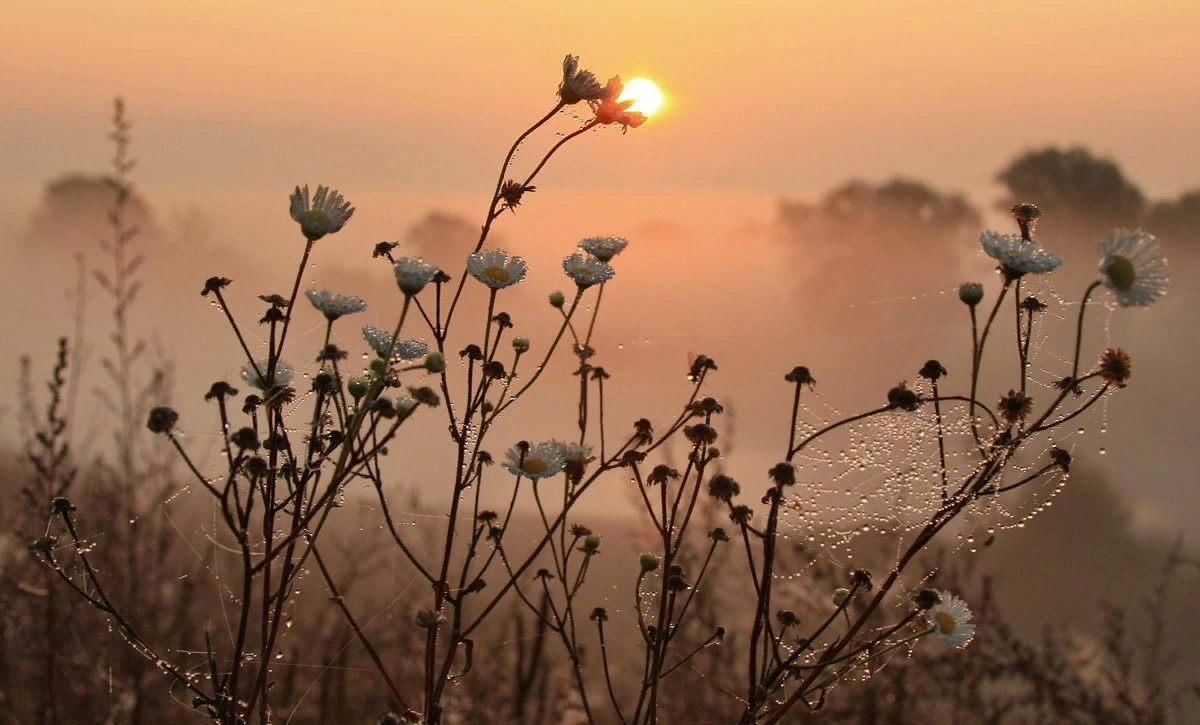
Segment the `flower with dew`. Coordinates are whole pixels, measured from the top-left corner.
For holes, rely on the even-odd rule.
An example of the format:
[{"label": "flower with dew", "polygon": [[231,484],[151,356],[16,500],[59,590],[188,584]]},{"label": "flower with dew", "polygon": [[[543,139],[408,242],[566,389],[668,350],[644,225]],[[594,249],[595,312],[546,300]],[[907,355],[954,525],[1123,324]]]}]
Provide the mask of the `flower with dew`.
[{"label": "flower with dew", "polygon": [[434,265],[427,263],[422,258],[404,257],[396,261],[394,268],[394,273],[399,287],[406,296],[411,296],[417,294],[434,279],[438,272],[438,268]]},{"label": "flower with dew", "polygon": [[597,101],[603,97],[605,91],[594,74],[590,71],[579,68],[579,57],[567,54],[564,58],[562,66],[563,76],[558,91],[558,95],[564,105],[571,105],[584,101]]},{"label": "flower with dew", "polygon": [[494,249],[469,254],[466,265],[468,272],[477,280],[492,289],[500,289],[514,285],[524,278],[527,272],[527,265],[523,258],[516,256],[510,256],[506,250]]},{"label": "flower with dew", "polygon": [[379,357],[389,356],[389,349],[392,357],[407,360],[423,357],[428,353],[428,345],[423,341],[411,339],[401,339],[393,341],[393,335],[389,332],[377,327],[368,325],[362,328],[362,335]]},{"label": "flower with dew", "polygon": [[1112,292],[1121,306],[1149,306],[1165,294],[1169,283],[1167,261],[1153,235],[1141,230],[1116,229],[1098,246],[1101,258],[1100,267],[1103,282]]},{"label": "flower with dew", "polygon": [[[273,384],[279,386],[287,385],[294,377],[295,369],[282,360],[277,360],[273,376]],[[266,390],[270,387],[250,363],[243,363],[241,370],[241,376],[249,384],[261,390]],[[267,375],[269,366],[267,360],[260,360],[255,363],[263,375]]]},{"label": "flower with dew", "polygon": [[1023,239],[1020,235],[1008,235],[989,230],[981,233],[980,242],[985,254],[999,261],[1007,277],[1015,278],[1031,273],[1040,274],[1052,271],[1060,266],[1062,262],[1061,258],[1043,249],[1036,241]]},{"label": "flower with dew", "polygon": [[636,128],[645,122],[646,116],[639,112],[629,110],[634,103],[634,99],[618,100],[622,94],[624,87],[619,76],[615,76],[608,81],[601,98],[592,102],[596,122],[607,125],[616,123],[623,126],[627,129],[631,127]]},{"label": "flower with dew", "polygon": [[340,193],[325,186],[318,186],[316,193],[310,198],[309,188],[306,184],[303,188],[297,186],[290,197],[290,215],[300,226],[303,234],[310,242],[315,241],[328,234],[338,232],[350,218],[355,210],[343,197]]},{"label": "flower with dew", "polygon": [[966,602],[954,595],[946,592],[938,592],[939,601],[927,610],[926,615],[933,634],[954,647],[964,648],[975,635],[975,625],[971,623],[972,615]]},{"label": "flower with dew", "polygon": [[580,242],[579,247],[603,262],[608,262],[623,251],[628,244],[628,240],[621,237],[607,236],[585,238]]},{"label": "flower with dew", "polygon": [[560,442],[559,444],[562,450],[564,461],[579,464],[583,464],[591,460],[592,446],[585,444]]},{"label": "flower with dew", "polygon": [[535,480],[552,476],[561,472],[566,463],[565,453],[562,442],[550,440],[525,447],[518,445],[507,450],[505,457],[504,468],[515,475],[522,476]]},{"label": "flower with dew", "polygon": [[333,321],[343,316],[363,311],[367,308],[366,302],[361,297],[345,295],[334,294],[326,290],[314,290],[306,290],[305,293],[311,304],[329,320]]},{"label": "flower with dew", "polygon": [[581,289],[606,282],[614,277],[615,271],[609,264],[588,253],[580,253],[576,252],[563,260],[563,268],[566,273]]}]

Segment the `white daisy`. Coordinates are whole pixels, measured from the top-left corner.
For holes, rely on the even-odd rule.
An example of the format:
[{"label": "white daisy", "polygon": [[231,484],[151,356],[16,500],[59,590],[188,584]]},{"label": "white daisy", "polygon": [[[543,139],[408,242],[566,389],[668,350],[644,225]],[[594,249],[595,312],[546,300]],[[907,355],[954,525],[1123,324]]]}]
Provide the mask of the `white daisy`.
[{"label": "white daisy", "polygon": [[308,290],[305,294],[314,307],[332,322],[342,316],[362,311],[367,308],[366,302],[361,297],[344,295],[336,295],[326,290]]},{"label": "white daisy", "polygon": [[513,474],[533,479],[538,479],[553,476],[562,471],[566,462],[563,444],[557,441],[551,440],[532,445],[523,455],[519,447],[515,446],[507,450],[503,467]]},{"label": "white daisy", "polygon": [[1114,293],[1120,306],[1149,306],[1165,294],[1169,283],[1167,260],[1160,250],[1157,240],[1154,236],[1141,230],[1116,229],[1109,233],[1109,237],[1098,246],[1101,258],[1100,269],[1104,283]]},{"label": "white daisy", "polygon": [[434,277],[438,271],[437,266],[424,262],[423,258],[405,257],[398,260],[394,266],[394,272],[399,287],[406,296],[411,296],[420,292]]},{"label": "white daisy", "polygon": [[600,99],[604,94],[604,90],[597,78],[592,72],[578,68],[579,61],[578,56],[566,55],[563,62],[563,78],[558,91],[560,98],[564,104],[570,105],[583,101],[592,101]]},{"label": "white daisy", "polygon": [[608,281],[614,276],[615,272],[611,266],[590,254],[576,252],[563,260],[563,268],[567,275],[581,288],[585,288]]},{"label": "white daisy", "polygon": [[[273,376],[274,384],[280,386],[287,385],[294,376],[296,370],[283,360],[277,360]],[[241,367],[241,376],[247,383],[261,390],[265,390],[269,387],[263,379],[248,362]],[[268,371],[268,360],[260,360],[256,363],[259,370],[265,375]]]},{"label": "white daisy", "polygon": [[954,647],[961,648],[965,647],[975,635],[975,625],[971,623],[972,615],[966,602],[950,593],[938,591],[940,601],[925,613],[935,635]]},{"label": "white daisy", "polygon": [[622,252],[628,244],[628,240],[621,237],[610,236],[606,237],[593,237],[584,239],[578,244],[581,248],[603,262],[608,262],[614,257]]},{"label": "white daisy", "polygon": [[472,253],[468,256],[466,265],[468,272],[480,282],[493,289],[499,289],[514,285],[519,282],[526,276],[527,266],[523,258],[516,256],[511,256],[504,250],[494,249],[481,252]]},{"label": "white daisy", "polygon": [[560,443],[565,461],[575,463],[585,463],[591,458],[592,448],[590,445],[574,443]]},{"label": "white daisy", "polygon": [[1030,273],[1040,274],[1049,272],[1060,266],[1062,262],[1061,258],[1045,250],[1035,241],[1025,240],[1018,235],[1007,235],[989,230],[981,233],[980,242],[985,252],[991,257],[999,261],[1007,274],[1014,277]]},{"label": "white daisy", "polygon": [[412,339],[401,339],[393,341],[393,335],[389,332],[377,327],[368,325],[362,328],[362,335],[378,356],[383,357],[388,355],[390,349],[392,357],[404,360],[411,360],[425,356],[428,352],[428,345],[423,341]]},{"label": "white daisy", "polygon": [[298,186],[290,197],[290,215],[301,226],[302,232],[308,240],[314,241],[328,234],[339,231],[350,218],[355,210],[343,197],[340,193],[325,186],[319,186],[315,195],[310,198],[308,186],[302,188]]},{"label": "white daisy", "polygon": [[396,343],[393,351],[394,355],[402,360],[413,360],[424,357],[429,353],[429,346],[423,341],[415,339],[400,339]]}]

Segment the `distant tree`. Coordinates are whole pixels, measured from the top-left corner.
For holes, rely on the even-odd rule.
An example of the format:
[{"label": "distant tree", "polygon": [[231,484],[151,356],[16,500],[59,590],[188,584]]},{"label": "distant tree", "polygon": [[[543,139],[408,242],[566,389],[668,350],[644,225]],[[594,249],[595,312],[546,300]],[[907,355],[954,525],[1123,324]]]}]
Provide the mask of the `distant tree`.
[{"label": "distant tree", "polygon": [[479,228],[459,215],[443,211],[433,210],[411,225],[405,235],[405,242],[416,248],[405,252],[428,256],[436,254],[440,257],[463,260],[476,246],[479,236]]},{"label": "distant tree", "polygon": [[[105,175],[91,175],[75,172],[58,177],[45,185],[40,202],[31,217],[28,238],[42,248],[67,249],[92,249],[97,241],[96,227],[103,224],[116,199],[116,188],[113,178]],[[138,228],[143,236],[156,237],[157,231],[153,213],[146,201],[135,191],[126,202],[127,223]]]},{"label": "distant tree", "polygon": [[1145,196],[1125,175],[1115,161],[1097,156],[1084,147],[1062,148],[1050,147],[1026,152],[1017,157],[998,173],[996,178],[1006,189],[1007,195],[998,205],[1006,210],[1017,202],[1032,202],[1038,204],[1045,214],[1043,224],[1061,244],[1095,243],[1110,228],[1136,226],[1142,219],[1146,204]]},{"label": "distant tree", "polygon": [[[831,190],[815,203],[783,200],[779,205],[775,232],[782,243],[798,258],[796,291],[802,304],[823,304],[826,309],[837,309],[862,301],[862,290],[869,289],[877,298],[923,293],[945,286],[944,263],[961,255],[982,224],[980,214],[963,195],[939,191],[918,180],[896,178],[877,184],[855,179]],[[888,314],[889,306],[880,306],[879,314]],[[899,267],[906,270],[902,276],[894,273]],[[920,264],[924,261],[939,260],[938,264]]]},{"label": "distant tree", "polygon": [[1161,238],[1164,242],[1185,245],[1189,248],[1200,248],[1200,188],[1182,193],[1177,199],[1156,202],[1150,207],[1144,225],[1147,229]]}]

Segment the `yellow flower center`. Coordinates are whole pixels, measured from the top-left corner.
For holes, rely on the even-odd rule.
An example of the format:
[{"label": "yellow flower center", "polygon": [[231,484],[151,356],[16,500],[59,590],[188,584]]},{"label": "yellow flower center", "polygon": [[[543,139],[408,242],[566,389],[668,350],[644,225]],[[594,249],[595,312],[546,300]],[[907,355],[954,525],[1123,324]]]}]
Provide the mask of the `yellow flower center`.
[{"label": "yellow flower center", "polygon": [[538,458],[527,458],[523,464],[523,470],[529,474],[535,474],[542,473],[548,470],[549,466],[545,460]]},{"label": "yellow flower center", "polygon": [[481,275],[495,282],[502,284],[507,283],[510,279],[510,273],[504,267],[494,266],[489,266],[483,270]]},{"label": "yellow flower center", "polygon": [[934,618],[939,632],[944,635],[949,635],[953,634],[957,627],[957,623],[951,615],[943,611],[939,611],[934,614]]}]

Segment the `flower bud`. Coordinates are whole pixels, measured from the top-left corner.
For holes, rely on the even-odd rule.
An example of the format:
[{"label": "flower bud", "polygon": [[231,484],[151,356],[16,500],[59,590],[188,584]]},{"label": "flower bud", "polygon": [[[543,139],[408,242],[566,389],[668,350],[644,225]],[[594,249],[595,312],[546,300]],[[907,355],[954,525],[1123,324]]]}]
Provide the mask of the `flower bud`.
[{"label": "flower bud", "polygon": [[639,560],[640,567],[642,572],[647,573],[654,571],[660,566],[660,559],[656,554],[650,553],[644,553],[640,555]]},{"label": "flower bud", "polygon": [[917,607],[922,610],[927,610],[940,603],[940,597],[937,592],[931,589],[921,589],[913,599]]},{"label": "flower bud", "polygon": [[531,344],[529,338],[517,337],[512,340],[512,346],[516,353],[521,354],[527,352],[530,348]]},{"label": "flower bud", "polygon": [[169,433],[174,427],[179,417],[177,412],[170,408],[160,406],[152,409],[148,415],[147,426],[150,431],[154,433]]},{"label": "flower bud", "polygon": [[601,541],[601,537],[595,534],[591,534],[584,537],[582,544],[581,549],[585,555],[590,556],[598,553],[599,548]]},{"label": "flower bud", "polygon": [[971,282],[961,284],[958,291],[959,299],[965,304],[972,307],[976,306],[982,301],[984,294],[983,284]]},{"label": "flower bud", "polygon": [[560,291],[555,291],[549,295],[549,302],[552,307],[561,309],[565,304],[565,295]]},{"label": "flower bud", "polygon": [[848,589],[844,587],[839,587],[833,592],[832,599],[834,605],[840,607],[844,605],[849,598],[850,593]]},{"label": "flower bud", "polygon": [[437,374],[445,371],[446,363],[443,354],[439,352],[431,352],[426,357],[424,364],[426,370],[431,373]]},{"label": "flower bud", "polygon": [[350,378],[347,387],[349,394],[356,400],[361,399],[367,392],[369,385],[368,381],[364,377],[355,376]]}]

